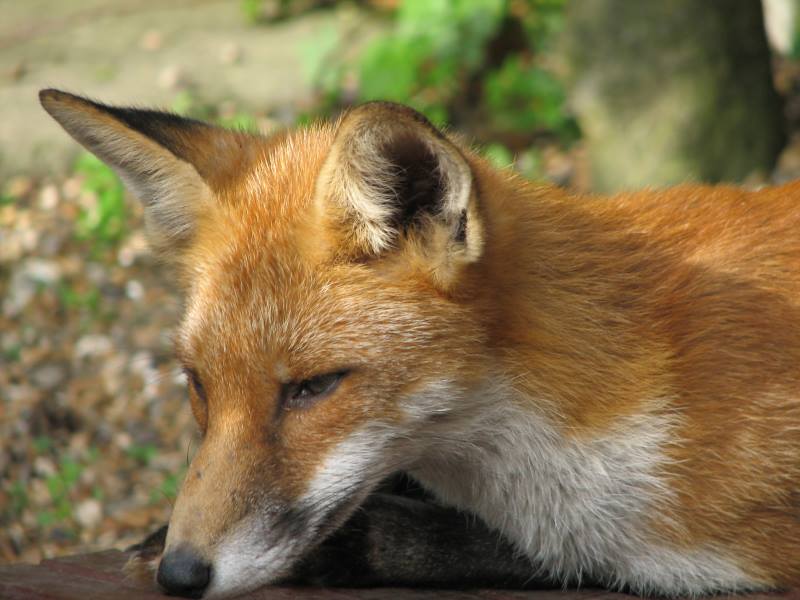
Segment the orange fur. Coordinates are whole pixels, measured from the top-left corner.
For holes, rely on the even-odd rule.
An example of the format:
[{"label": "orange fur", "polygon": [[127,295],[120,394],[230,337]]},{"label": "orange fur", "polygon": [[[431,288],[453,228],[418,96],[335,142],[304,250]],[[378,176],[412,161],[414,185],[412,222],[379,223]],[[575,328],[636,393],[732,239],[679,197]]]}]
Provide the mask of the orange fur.
[{"label": "orange fur", "polygon": [[[191,240],[172,254],[187,288],[187,314],[177,339],[180,358],[203,379],[208,404],[193,393],[192,403],[205,437],[176,504],[168,540],[187,541],[211,559],[219,539],[265,495],[288,505],[301,496],[328,453],[351,434],[371,422],[402,422],[409,418],[395,402],[434,380],[457,381],[463,389],[476,389],[489,368],[512,382],[517,403],[552,420],[566,440],[592,440],[604,436],[625,419],[658,414],[677,419],[657,474],[672,496],[650,507],[643,536],[676,549],[712,547],[731,559],[756,585],[800,585],[800,183],[752,192],[731,187],[690,185],[605,198],[577,196],[494,169],[476,155],[400,112],[395,117],[435,155],[442,151],[454,165],[465,159],[472,176],[464,239],[450,235],[455,225],[428,218],[385,241],[367,227],[350,226],[355,209],[325,204],[365,170],[356,154],[339,182],[338,157],[387,119],[394,109],[372,105],[357,110],[339,123],[319,125],[269,138],[238,138],[234,159],[203,179],[212,188],[215,201],[196,217]],[[352,370],[334,395],[307,409],[281,412],[277,405],[280,385],[344,368]],[[202,139],[182,138],[183,145],[213,146],[213,131]]]}]

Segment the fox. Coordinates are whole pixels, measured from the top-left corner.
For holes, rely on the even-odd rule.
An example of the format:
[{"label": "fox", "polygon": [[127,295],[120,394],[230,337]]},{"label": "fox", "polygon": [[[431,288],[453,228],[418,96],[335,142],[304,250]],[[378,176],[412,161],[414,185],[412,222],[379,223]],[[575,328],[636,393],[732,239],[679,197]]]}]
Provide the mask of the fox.
[{"label": "fox", "polygon": [[[156,110],[108,105],[55,89],[40,91],[41,105],[70,135],[114,169],[142,204],[150,246],[180,281],[186,307],[174,341],[202,439],[175,502],[168,526],[136,548],[138,564],[166,594],[219,599],[288,580],[333,585],[511,586],[596,584],[645,596],[676,597],[780,589],[800,585],[800,182],[750,191],[728,185],[684,184],[671,188],[597,197],[527,180],[509,169],[496,169],[462,138],[438,128],[408,106],[378,101],[350,108],[336,119],[267,135],[242,132]],[[420,499],[385,492],[386,480],[399,473],[423,491]]]}]

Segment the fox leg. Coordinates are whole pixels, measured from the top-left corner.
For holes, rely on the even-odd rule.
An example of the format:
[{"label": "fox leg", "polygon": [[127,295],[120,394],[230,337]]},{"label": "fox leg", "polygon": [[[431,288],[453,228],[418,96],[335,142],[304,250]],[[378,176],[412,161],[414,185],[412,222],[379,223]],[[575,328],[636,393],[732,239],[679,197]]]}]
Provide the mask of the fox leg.
[{"label": "fox leg", "polygon": [[473,587],[520,588],[553,587],[552,583],[536,573],[536,569],[527,558],[521,557],[506,540],[470,515],[426,501],[390,494],[375,493],[369,498],[347,523],[328,538],[300,562],[289,582],[296,584],[358,587],[371,586],[397,586],[459,588]]},{"label": "fox leg", "polygon": [[[374,493],[346,523],[301,560],[292,573],[283,583],[318,586],[362,587],[371,586],[401,586],[451,588],[488,587],[516,589],[554,587],[551,581],[540,575],[528,559],[519,555],[507,541],[476,518],[451,508],[446,508],[429,501],[395,494]],[[167,526],[163,526],[140,543],[128,549],[133,555],[126,568],[131,576],[151,581],[163,549]]]}]

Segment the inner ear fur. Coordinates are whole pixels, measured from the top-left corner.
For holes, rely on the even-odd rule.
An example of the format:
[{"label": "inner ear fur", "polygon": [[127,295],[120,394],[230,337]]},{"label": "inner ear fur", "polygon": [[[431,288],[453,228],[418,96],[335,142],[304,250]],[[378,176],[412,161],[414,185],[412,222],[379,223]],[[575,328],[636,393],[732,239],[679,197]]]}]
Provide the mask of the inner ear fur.
[{"label": "inner ear fur", "polygon": [[376,256],[398,249],[405,243],[413,244],[440,270],[461,263],[477,260],[481,250],[481,236],[471,169],[459,148],[420,114],[405,106],[383,102],[361,105],[345,115],[339,125],[333,145],[321,171],[317,185],[317,207],[341,232],[344,244],[351,253]]}]

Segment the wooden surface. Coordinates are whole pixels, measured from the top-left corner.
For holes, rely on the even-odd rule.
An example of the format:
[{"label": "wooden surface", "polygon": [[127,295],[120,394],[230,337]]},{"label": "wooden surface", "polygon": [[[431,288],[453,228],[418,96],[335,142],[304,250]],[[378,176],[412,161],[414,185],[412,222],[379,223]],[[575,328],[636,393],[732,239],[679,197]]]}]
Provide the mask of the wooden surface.
[{"label": "wooden surface", "polygon": [[[43,561],[40,565],[0,565],[0,600],[134,600],[162,600],[166,598],[156,590],[126,580],[121,569],[127,558],[126,554],[117,550],[93,554],[67,557]],[[267,587],[243,597],[252,600],[375,600],[387,598],[403,600],[630,600],[630,596],[598,590],[538,591],[521,592],[493,590],[453,591],[379,588],[365,589]],[[783,594],[756,594],[741,597],[749,600],[800,600],[800,588]]]}]

